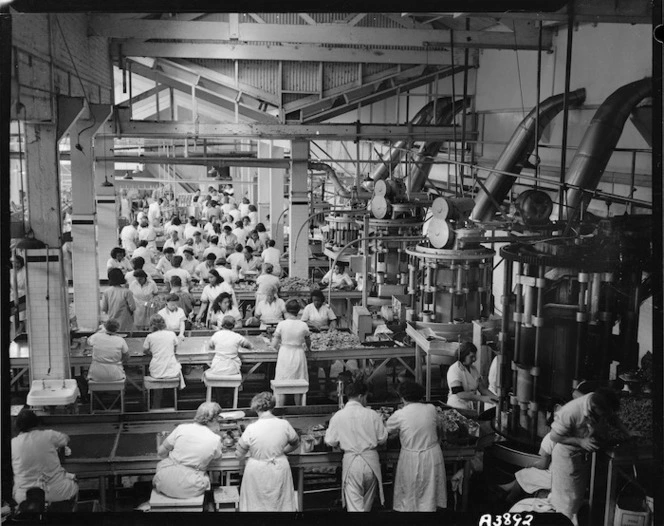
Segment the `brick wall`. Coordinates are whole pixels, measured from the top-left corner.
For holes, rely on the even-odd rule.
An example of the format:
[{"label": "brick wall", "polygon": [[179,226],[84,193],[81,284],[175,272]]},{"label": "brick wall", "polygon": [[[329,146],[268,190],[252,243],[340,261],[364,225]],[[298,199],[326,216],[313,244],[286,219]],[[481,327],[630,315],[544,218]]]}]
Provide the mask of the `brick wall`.
[{"label": "brick wall", "polygon": [[91,103],[112,103],[113,83],[111,65],[107,38],[88,36],[88,14],[43,14],[19,13],[12,11],[13,74],[12,99],[19,97],[25,108],[27,119],[50,120],[52,116],[51,94],[83,96],[84,92]]}]

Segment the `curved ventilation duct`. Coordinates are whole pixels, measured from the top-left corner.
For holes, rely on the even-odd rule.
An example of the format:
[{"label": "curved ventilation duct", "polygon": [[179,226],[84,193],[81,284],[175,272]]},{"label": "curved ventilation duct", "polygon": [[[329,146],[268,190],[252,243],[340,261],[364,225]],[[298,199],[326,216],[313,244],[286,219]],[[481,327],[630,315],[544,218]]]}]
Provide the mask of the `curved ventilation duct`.
[{"label": "curved ventilation duct", "polygon": [[[353,191],[348,189],[342,184],[333,168],[325,163],[309,161],[308,164],[308,169],[326,172],[327,176],[332,182],[336,190],[337,195],[343,198],[350,199],[353,197]],[[370,199],[372,194],[366,191],[358,189],[357,194],[357,198],[366,200]]]},{"label": "curved ventilation duct", "polygon": [[[440,149],[444,141],[427,142],[421,147],[414,160],[415,167],[411,175],[411,183],[410,192],[419,192],[423,189],[433,165],[433,161]],[[470,96],[465,99],[460,99],[453,103],[450,101],[439,114],[435,124],[439,125],[446,125],[451,123],[456,115],[470,104]]]},{"label": "curved ventilation duct", "polygon": [[[394,172],[405,152],[413,146],[414,141],[408,139],[398,141],[393,144],[391,154],[389,160],[384,161],[376,167],[369,177],[375,181],[388,178],[390,174]],[[423,106],[420,110],[411,120],[409,124],[414,125],[429,125],[433,120],[434,100]],[[438,122],[444,110],[450,103],[451,97],[442,97],[435,100],[436,112],[436,118],[434,122]]]},{"label": "curved ventilation duct", "polygon": [[[507,146],[494,166],[495,170],[518,174],[541,136],[544,130],[554,118],[564,107],[564,94],[558,94],[540,102],[538,119],[536,107],[524,118],[513,134]],[[477,221],[488,221],[492,219],[497,210],[494,203],[502,203],[516,180],[516,177],[500,173],[492,172],[484,183],[486,190],[481,189],[476,196],[476,203],[470,218]],[[584,101],[586,93],[584,88],[569,92],[568,99],[569,105],[573,107],[581,105]],[[537,139],[534,138],[537,130]]]},{"label": "curved ventilation duct", "polygon": [[568,219],[574,220],[582,201],[589,202],[591,198],[590,194],[585,195],[581,188],[587,190],[595,190],[621,135],[626,121],[633,109],[644,99],[652,95],[652,78],[646,78],[621,87],[610,95],[597,110],[586,131],[567,172],[566,183],[580,187],[568,189],[566,193],[567,215]]}]

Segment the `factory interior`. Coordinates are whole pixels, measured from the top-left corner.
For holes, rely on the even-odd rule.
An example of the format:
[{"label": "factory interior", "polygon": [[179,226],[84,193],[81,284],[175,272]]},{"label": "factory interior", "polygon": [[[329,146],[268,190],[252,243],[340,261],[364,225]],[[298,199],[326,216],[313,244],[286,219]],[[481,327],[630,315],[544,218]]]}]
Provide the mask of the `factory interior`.
[{"label": "factory interior", "polygon": [[[571,0],[536,12],[500,6],[490,12],[214,12],[201,10],[116,12],[43,9],[43,4],[17,1],[0,18],[9,104],[8,187],[3,269],[3,425],[2,501],[2,522],[42,513],[260,511],[438,511],[466,516],[518,512],[580,525],[657,525],[653,504],[660,482],[661,413],[661,305],[661,264],[654,239],[661,225],[661,164],[655,174],[654,149],[661,138],[661,80],[653,73],[653,3],[648,0]],[[207,439],[218,449],[194,468],[186,464],[184,449]],[[261,461],[261,441],[275,440],[286,432],[284,452]],[[357,497],[356,458],[363,458],[373,485]],[[413,442],[428,443],[406,418],[416,410],[434,445],[411,450]],[[346,445],[374,430],[378,438],[365,448]]]}]

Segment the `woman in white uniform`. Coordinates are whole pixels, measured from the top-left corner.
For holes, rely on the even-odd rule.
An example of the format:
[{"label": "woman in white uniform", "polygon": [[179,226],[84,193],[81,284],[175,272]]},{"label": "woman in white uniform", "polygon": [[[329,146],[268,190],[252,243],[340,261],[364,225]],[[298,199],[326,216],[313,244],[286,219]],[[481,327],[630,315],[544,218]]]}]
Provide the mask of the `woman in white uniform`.
[{"label": "woman in white uniform", "polygon": [[196,321],[200,323],[206,314],[209,316],[208,308],[222,292],[228,292],[235,300],[235,295],[232,286],[225,282],[216,270],[209,270],[209,284],[204,287],[201,294],[200,301],[201,303],[199,311],[196,317]]},{"label": "woman in white uniform", "polygon": [[272,273],[274,269],[272,264],[266,263],[262,265],[262,274],[256,278],[256,283],[257,287],[256,294],[256,306],[267,297],[267,289],[274,288],[278,290],[280,285],[280,281],[278,277]]},{"label": "woman in white uniform", "polygon": [[165,321],[167,331],[168,330],[177,333],[180,341],[184,341],[185,322],[187,318],[184,309],[179,306],[180,298],[177,294],[171,293],[166,298],[166,307],[162,308],[158,313]]},{"label": "woman in white uniform", "polygon": [[87,341],[92,347],[92,359],[88,373],[87,379],[96,382],[110,382],[124,380],[125,378],[124,365],[126,365],[128,358],[128,347],[126,341],[121,337],[116,334],[119,328],[119,323],[114,319],[108,319],[101,330],[89,337]]},{"label": "woman in white uniform", "polygon": [[158,288],[156,284],[153,280],[149,280],[147,274],[144,270],[140,269],[133,272],[133,279],[129,285],[129,289],[132,294],[136,308],[134,312],[134,323],[137,328],[142,329],[147,328],[149,321],[149,317],[153,310],[153,300],[158,296]]},{"label": "woman in white uniform", "polygon": [[58,450],[67,447],[69,440],[68,436],[55,430],[37,429],[40,423],[38,417],[33,411],[23,408],[16,418],[16,427],[19,433],[11,442],[12,469],[14,477],[13,498],[19,504],[26,500],[26,492],[31,488],[42,488],[45,493],[45,500],[50,503],[52,511],[56,506],[58,511],[73,511],[78,493],[78,487],[75,476],[67,472],[61,465]]},{"label": "woman in white uniform", "polygon": [[321,283],[328,284],[332,290],[350,290],[354,289],[355,285],[343,266],[339,264],[336,264],[333,269],[328,271],[321,280]]},{"label": "woman in white uniform", "polygon": [[496,403],[498,400],[496,396],[480,383],[480,374],[474,364],[477,358],[477,348],[470,342],[463,342],[459,345],[458,352],[458,361],[450,366],[447,373],[447,381],[449,389],[447,404],[453,407],[460,409],[471,410],[475,409],[473,402],[483,402]]},{"label": "woman in white uniform", "polygon": [[393,507],[395,511],[408,512],[434,512],[438,508],[447,508],[446,476],[443,455],[440,443],[437,414],[434,405],[421,403],[425,392],[422,386],[414,382],[407,381],[399,385],[398,392],[405,406],[396,412],[387,420],[386,425],[389,434],[398,434],[401,444],[401,448],[395,476],[394,487]]},{"label": "woman in white uniform", "polygon": [[283,320],[286,309],[285,303],[282,299],[277,297],[277,291],[276,287],[270,287],[265,290],[265,299],[257,303],[254,314],[261,322],[268,324],[276,324]]},{"label": "woman in white uniform", "polygon": [[556,444],[552,452],[551,463],[552,486],[549,501],[556,511],[565,515],[576,524],[576,516],[583,503],[590,479],[590,469],[591,453],[599,449],[600,445],[598,441],[606,437],[608,423],[612,423],[629,436],[629,431],[619,422],[616,416],[620,403],[617,393],[607,388],[600,388],[594,392],[577,398],[566,404],[556,413],[551,427],[550,438]]},{"label": "woman in white uniform", "polygon": [[154,488],[160,493],[172,498],[181,499],[192,498],[200,496],[210,489],[210,481],[206,471],[210,462],[222,456],[222,447],[221,438],[218,433],[220,428],[218,417],[221,412],[221,407],[215,402],[205,402],[198,407],[193,423],[182,424],[166,437],[158,449],[158,456],[163,459],[157,465],[153,483]]},{"label": "woman in white uniform", "polygon": [[248,425],[236,446],[236,457],[241,458],[247,457],[240,493],[239,511],[262,512],[295,512],[297,507],[290,465],[285,455],[299,447],[300,439],[289,422],[275,417],[271,412],[275,405],[275,400],[271,392],[258,393],[252,400],[251,407],[258,415],[258,420]]},{"label": "woman in white uniform", "polygon": [[122,270],[123,274],[133,269],[132,268],[131,264],[127,258],[125,249],[121,247],[114,247],[110,253],[110,258],[107,262],[107,272],[114,268]]},{"label": "woman in white uniform", "polygon": [[241,362],[239,355],[240,348],[253,349],[253,345],[243,336],[233,331],[236,321],[232,316],[225,316],[221,323],[221,329],[213,334],[208,343],[208,350],[215,353],[210,368],[206,373],[209,377],[220,376],[228,376],[240,374]]},{"label": "woman in white uniform", "polygon": [[[181,365],[176,358],[175,354],[179,339],[172,331],[166,330],[166,324],[163,318],[157,314],[150,317],[150,327],[152,332],[146,337],[143,346],[144,353],[152,355],[149,365],[149,373],[151,377],[161,379],[172,379],[178,377],[180,378],[180,390],[185,387],[184,378],[181,371]],[[161,401],[161,396],[163,389],[155,390],[154,397],[154,404],[157,409]]]},{"label": "woman in white uniform", "polygon": [[[286,303],[286,319],[277,325],[271,345],[278,351],[275,374],[275,380],[309,380],[305,350],[310,353],[311,349],[310,331],[306,323],[297,319],[300,308],[298,300],[291,300]],[[301,405],[302,395],[294,394],[295,405]],[[278,395],[276,401],[279,406],[283,405],[285,395]]]},{"label": "woman in white uniform", "polygon": [[339,446],[344,452],[342,467],[342,502],[348,512],[366,512],[371,511],[376,494],[380,494],[380,503],[384,503],[381,468],[377,447],[387,441],[388,433],[382,420],[376,411],[366,407],[368,388],[364,381],[358,380],[346,386],[345,391],[349,399],[345,407],[333,415],[325,435],[325,443],[331,446]]},{"label": "woman in white uniform", "polygon": [[210,308],[209,323],[210,327],[215,328],[221,328],[222,320],[228,316],[232,317],[235,321],[235,328],[242,328],[242,316],[239,310],[234,306],[232,296],[227,292],[223,292],[216,297]]},{"label": "woman in white uniform", "polygon": [[315,290],[310,294],[311,302],[303,310],[301,320],[307,324],[312,331],[317,332],[324,330],[335,330],[337,325],[337,317],[331,308],[325,302],[324,294],[319,290]]}]

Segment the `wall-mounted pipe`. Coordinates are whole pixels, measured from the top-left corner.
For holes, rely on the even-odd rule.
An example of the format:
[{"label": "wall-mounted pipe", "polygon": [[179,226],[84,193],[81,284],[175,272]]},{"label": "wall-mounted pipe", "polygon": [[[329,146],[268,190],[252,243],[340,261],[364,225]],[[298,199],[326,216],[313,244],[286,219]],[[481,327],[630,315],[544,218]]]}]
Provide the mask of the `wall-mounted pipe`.
[{"label": "wall-mounted pipe", "polygon": [[[558,113],[563,109],[565,94],[558,94],[543,101],[539,106],[539,116],[536,107],[524,118],[513,134],[507,146],[496,163],[494,169],[518,174],[541,136],[544,130]],[[486,191],[482,188],[477,195],[475,206],[470,218],[477,221],[490,221],[497,210],[493,202],[502,203],[516,180],[514,176],[492,172],[485,182]],[[584,102],[586,93],[584,88],[569,92],[568,99],[570,106],[579,106]]]},{"label": "wall-mounted pipe", "polygon": [[[587,190],[594,190],[598,185],[610,158],[618,142],[627,119],[634,108],[644,99],[652,95],[652,78],[646,78],[621,87],[610,95],[597,110],[587,129],[567,172],[566,182]],[[592,196],[576,188],[571,188],[566,191],[567,218],[573,220],[577,217],[582,201],[587,205]]]},{"label": "wall-mounted pipe", "polygon": [[[433,164],[432,163],[444,141],[435,141],[426,143],[421,147],[414,160],[415,167],[411,175],[411,180],[410,193],[419,192],[424,188]],[[470,96],[456,101],[448,103],[438,117],[436,125],[446,125],[452,122],[455,116],[465,108],[469,106],[471,101]]]},{"label": "wall-mounted pipe", "polygon": [[[410,140],[401,140],[393,143],[391,154],[389,160],[384,161],[374,169],[370,176],[372,180],[376,181],[388,178],[390,174],[394,172],[406,150],[412,148],[414,141]],[[449,105],[452,97],[442,97],[430,102],[420,109],[418,113],[411,120],[409,124],[414,125],[429,125],[432,121],[436,123],[445,108]],[[434,120],[434,109],[435,108],[436,117]]]}]

